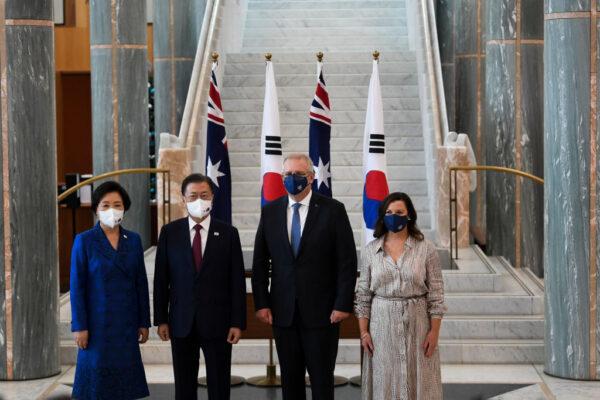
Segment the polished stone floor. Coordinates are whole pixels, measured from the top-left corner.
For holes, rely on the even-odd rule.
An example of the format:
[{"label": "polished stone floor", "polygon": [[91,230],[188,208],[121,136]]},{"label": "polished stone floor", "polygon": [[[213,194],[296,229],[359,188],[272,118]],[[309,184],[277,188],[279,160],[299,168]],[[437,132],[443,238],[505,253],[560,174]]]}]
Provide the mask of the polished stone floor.
[{"label": "polished stone floor", "polygon": [[[444,400],[492,399],[497,400],[581,400],[600,399],[600,382],[586,382],[565,380],[549,377],[543,373],[543,367],[539,365],[473,365],[443,364],[442,369],[442,380],[444,384]],[[46,379],[22,382],[0,382],[0,400],[62,400],[69,399],[75,371],[74,366],[65,366],[60,375]],[[146,372],[153,400],[173,398],[173,374],[171,365],[147,365]],[[280,389],[266,389],[243,386],[232,389],[232,400],[276,400],[281,399]],[[247,378],[253,376],[264,374],[264,366],[254,365],[233,365],[233,374]],[[360,400],[360,389],[348,385],[337,389],[336,400]],[[337,365],[336,374],[346,377],[352,377],[359,373],[359,365]],[[199,389],[199,399],[207,399],[205,389]]]},{"label": "polished stone floor", "polygon": [[[444,400],[474,400],[485,399],[521,388],[523,385],[493,384],[446,384],[444,387]],[[231,395],[231,400],[282,400],[281,390],[277,389],[257,388],[244,385],[238,387],[232,388]],[[151,395],[148,400],[165,400],[174,398],[174,388],[172,384],[159,384],[150,386]],[[349,385],[336,388],[335,398],[339,400],[361,400],[361,395],[360,388]],[[69,387],[64,387],[49,396],[47,400],[70,400]],[[203,400],[208,398],[205,389],[199,389],[198,394],[198,399]],[[310,389],[307,389],[307,399],[310,399]]]}]

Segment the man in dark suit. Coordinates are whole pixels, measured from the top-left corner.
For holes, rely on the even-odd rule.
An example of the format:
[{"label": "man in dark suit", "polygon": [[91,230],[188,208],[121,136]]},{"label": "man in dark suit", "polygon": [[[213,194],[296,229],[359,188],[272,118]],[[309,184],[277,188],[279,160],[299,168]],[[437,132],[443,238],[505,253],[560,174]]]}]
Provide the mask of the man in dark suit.
[{"label": "man in dark suit", "polygon": [[[339,337],[339,323],[351,315],[357,271],[356,249],[352,231],[346,211],[342,203],[311,191],[314,174],[311,159],[303,154],[292,154],[284,162],[284,184],[289,194],[263,207],[255,242],[252,284],[257,318],[272,325],[281,369],[284,400],[305,399],[305,372],[309,372],[313,400],[327,400],[334,398],[334,375]],[[271,277],[269,288],[269,272]]]},{"label": "man in dark suit", "polygon": [[212,181],[204,175],[192,174],[184,179],[181,190],[185,200],[189,216],[163,226],[157,247],[154,282],[154,322],[163,341],[171,340],[177,400],[197,399],[197,382],[199,366],[200,347],[205,355],[209,400],[228,400],[230,395],[231,349],[239,340],[246,325],[246,290],[242,251],[238,232],[235,227],[210,217],[213,196]]}]

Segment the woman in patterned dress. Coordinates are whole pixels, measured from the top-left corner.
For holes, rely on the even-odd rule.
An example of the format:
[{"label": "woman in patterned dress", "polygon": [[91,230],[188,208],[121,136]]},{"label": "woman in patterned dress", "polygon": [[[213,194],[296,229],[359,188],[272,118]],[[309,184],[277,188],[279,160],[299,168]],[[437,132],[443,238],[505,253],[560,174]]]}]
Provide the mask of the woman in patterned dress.
[{"label": "woman in patterned dress", "polygon": [[441,321],[445,311],[442,271],[435,245],[424,237],[417,227],[417,215],[410,197],[404,193],[391,193],[380,205],[374,235],[375,239],[368,244],[363,252],[362,269],[357,288],[355,310],[359,323],[361,335],[361,345],[364,350],[362,393],[364,400],[431,400],[442,399],[442,390],[438,344]]}]

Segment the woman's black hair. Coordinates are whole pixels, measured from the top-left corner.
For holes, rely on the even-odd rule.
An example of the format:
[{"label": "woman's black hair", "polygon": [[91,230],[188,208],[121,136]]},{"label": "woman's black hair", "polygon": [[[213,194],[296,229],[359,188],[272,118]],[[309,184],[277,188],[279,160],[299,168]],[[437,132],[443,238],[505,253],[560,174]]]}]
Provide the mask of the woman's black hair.
[{"label": "woman's black hair", "polygon": [[99,205],[102,200],[107,194],[112,193],[118,193],[122,199],[125,211],[129,210],[131,205],[131,201],[129,196],[126,190],[118,183],[114,181],[107,181],[98,186],[94,191],[92,195],[92,210],[95,214]]},{"label": "woman's black hair", "polygon": [[382,237],[388,230],[384,222],[384,217],[390,204],[397,201],[403,201],[406,207],[409,220],[407,226],[409,236],[411,236],[421,242],[424,238],[423,233],[418,228],[416,223],[417,221],[417,213],[410,197],[405,193],[399,192],[395,192],[388,195],[381,204],[378,210],[378,217],[375,225],[374,236],[376,238]]}]

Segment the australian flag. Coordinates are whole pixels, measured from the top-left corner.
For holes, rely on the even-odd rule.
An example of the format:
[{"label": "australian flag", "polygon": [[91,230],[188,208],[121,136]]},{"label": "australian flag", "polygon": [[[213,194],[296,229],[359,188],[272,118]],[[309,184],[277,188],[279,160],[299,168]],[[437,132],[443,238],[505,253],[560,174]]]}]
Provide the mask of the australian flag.
[{"label": "australian flag", "polygon": [[315,179],[313,183],[313,190],[327,197],[332,197],[332,190],[330,166],[330,148],[331,126],[330,103],[328,94],[322,71],[322,63],[318,62],[318,80],[315,95],[310,108],[309,145],[309,154],[313,162],[315,170]]},{"label": "australian flag", "polygon": [[231,194],[231,178],[229,157],[223,110],[215,72],[218,64],[214,61],[213,65],[210,84],[208,105],[207,120],[206,161],[206,175],[211,178],[215,185],[214,190],[213,208],[210,216],[231,224],[232,217]]}]

